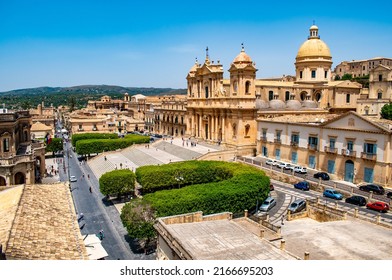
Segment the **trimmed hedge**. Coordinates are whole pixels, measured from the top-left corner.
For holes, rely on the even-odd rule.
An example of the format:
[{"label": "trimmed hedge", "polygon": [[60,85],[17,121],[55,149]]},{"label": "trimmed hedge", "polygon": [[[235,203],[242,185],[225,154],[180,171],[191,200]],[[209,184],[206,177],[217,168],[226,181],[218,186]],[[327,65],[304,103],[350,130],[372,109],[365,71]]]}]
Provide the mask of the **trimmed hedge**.
[{"label": "trimmed hedge", "polygon": [[118,137],[119,136],[115,133],[83,133],[81,134],[73,134],[72,137],[72,146],[74,146],[75,147],[77,142],[80,140],[93,139],[117,139]]},{"label": "trimmed hedge", "polygon": [[[204,170],[205,166],[209,166],[212,169],[223,169],[232,175],[227,178],[222,177],[223,181],[216,181],[208,183],[187,186],[180,189],[163,190],[148,194],[143,197],[144,201],[150,204],[155,211],[158,217],[175,215],[197,211],[201,211],[205,214],[210,214],[228,211],[229,212],[237,213],[255,208],[257,199],[262,202],[268,195],[270,181],[264,172],[254,167],[236,163],[209,161],[193,161],[195,168],[195,173],[198,170]],[[182,162],[180,163],[161,166],[162,170],[150,179],[158,182],[160,177],[162,181],[167,180],[165,175],[165,170],[171,171],[174,165],[177,165],[178,171],[184,173],[190,169],[182,169],[182,165],[187,164]],[[204,180],[203,176],[199,176],[200,180]],[[138,179],[138,170],[136,174]]]},{"label": "trimmed hedge", "polygon": [[100,153],[104,151],[113,151],[119,149],[123,149],[128,147],[134,144],[145,143],[149,143],[149,137],[145,136],[141,136],[137,135],[138,136],[130,138],[108,139],[98,139],[78,140],[75,147],[76,149],[76,153],[81,155],[97,153]]},{"label": "trimmed hedge", "polygon": [[163,166],[143,166],[136,169],[136,176],[137,180],[142,186],[142,193],[144,194],[166,189],[178,188],[179,185],[182,186],[206,183],[212,182],[216,182],[228,179],[233,176],[232,171],[222,165],[218,165],[213,161],[189,161],[183,162],[174,163]]},{"label": "trimmed hedge", "polygon": [[106,173],[101,176],[99,180],[100,190],[103,195],[115,195],[119,196],[120,195],[129,193],[134,191],[135,185],[135,174],[131,170],[127,169],[120,170],[116,170]]}]

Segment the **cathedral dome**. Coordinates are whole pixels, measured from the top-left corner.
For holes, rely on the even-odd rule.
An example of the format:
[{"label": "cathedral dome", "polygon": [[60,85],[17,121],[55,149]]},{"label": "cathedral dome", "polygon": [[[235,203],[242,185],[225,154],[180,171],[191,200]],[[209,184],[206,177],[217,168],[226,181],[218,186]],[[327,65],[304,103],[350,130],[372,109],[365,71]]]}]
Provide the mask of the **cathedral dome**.
[{"label": "cathedral dome", "polygon": [[318,28],[316,25],[312,25],[309,30],[310,30],[310,35],[308,38],[308,40],[303,43],[299,49],[296,58],[299,59],[311,57],[322,57],[332,59],[331,55],[330,50],[326,43],[321,40],[319,35],[318,34]]},{"label": "cathedral dome", "polygon": [[248,63],[252,63],[252,60],[249,55],[245,53],[244,48],[242,45],[242,49],[240,53],[240,55],[239,53],[233,61],[234,64]]}]

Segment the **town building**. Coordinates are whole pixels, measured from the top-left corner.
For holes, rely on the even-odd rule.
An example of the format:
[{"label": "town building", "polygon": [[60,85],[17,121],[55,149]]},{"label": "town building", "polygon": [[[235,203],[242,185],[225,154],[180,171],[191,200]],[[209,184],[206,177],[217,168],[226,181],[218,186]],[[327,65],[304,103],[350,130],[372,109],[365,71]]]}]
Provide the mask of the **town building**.
[{"label": "town building", "polygon": [[232,213],[220,213],[212,215],[203,216],[201,212],[192,213],[168,217],[159,218],[155,226],[158,235],[157,250],[157,259],[160,260],[293,260],[300,259],[282,248],[278,248],[265,238],[258,236],[260,233],[260,227],[253,225],[253,227],[259,228],[259,232],[255,233],[248,229],[244,224],[255,222],[247,220],[247,218],[232,219]]},{"label": "town building", "polygon": [[333,75],[335,79],[339,77],[340,78],[346,74],[350,74],[354,78],[365,77],[370,74],[371,70],[372,70],[378,67],[376,66],[383,65],[388,67],[392,67],[392,59],[383,57],[377,57],[369,59],[361,60],[344,61],[339,64],[334,68]]},{"label": "town building", "polygon": [[187,109],[187,101],[186,96],[182,95],[169,95],[161,97],[161,105],[154,108],[155,122],[154,120],[155,128],[155,132],[159,134],[169,135],[174,136],[184,136],[186,129],[186,124],[185,122]]},{"label": "town building", "polygon": [[313,169],[327,172],[335,179],[356,183],[367,182],[380,184],[392,188],[392,121],[382,120],[362,116],[353,111],[338,115],[325,114],[321,115],[290,115],[272,118],[258,118],[258,149],[262,156],[307,167]]},{"label": "town building", "polygon": [[376,67],[370,70],[369,81],[369,89],[362,90],[360,97],[357,101],[357,113],[362,115],[375,116],[379,116],[382,107],[387,104],[392,103],[392,62],[391,66],[387,66],[380,64]]},{"label": "town building", "polygon": [[21,111],[13,112],[7,111],[7,113],[0,113],[0,186],[7,186],[21,184],[33,184],[37,181],[38,182],[45,173],[45,148],[44,143],[32,141],[31,136],[31,128],[32,118],[29,111]]}]

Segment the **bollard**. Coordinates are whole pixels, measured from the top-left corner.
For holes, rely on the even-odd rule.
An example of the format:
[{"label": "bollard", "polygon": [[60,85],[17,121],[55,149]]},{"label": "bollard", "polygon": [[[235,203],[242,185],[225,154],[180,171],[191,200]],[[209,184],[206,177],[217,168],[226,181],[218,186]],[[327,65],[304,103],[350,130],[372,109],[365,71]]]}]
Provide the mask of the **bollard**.
[{"label": "bollard", "polygon": [[245,218],[249,217],[248,216],[248,210],[245,210],[244,213]]},{"label": "bollard", "polygon": [[351,187],[351,195],[353,195],[354,191],[354,187]]},{"label": "bollard", "polygon": [[290,221],[291,219],[291,212],[292,211],[288,210],[287,215],[287,221]]},{"label": "bollard", "polygon": [[338,202],[335,202],[335,209],[338,209]]},{"label": "bollard", "polygon": [[269,222],[269,214],[267,214],[266,217],[266,221]]},{"label": "bollard", "polygon": [[232,220],[233,218],[233,214],[231,212],[229,215],[229,220]]},{"label": "bollard", "polygon": [[370,191],[369,194],[369,199],[370,201],[373,197],[373,191]]},{"label": "bollard", "polygon": [[259,234],[260,238],[264,238],[265,230],[264,229],[260,229],[260,233]]},{"label": "bollard", "polygon": [[354,210],[354,217],[357,218],[358,218],[358,208],[357,206]]},{"label": "bollard", "polygon": [[309,252],[305,252],[304,255],[304,260],[309,260]]},{"label": "bollard", "polygon": [[376,218],[376,223],[379,224],[381,219],[381,215],[379,213]]},{"label": "bollard", "polygon": [[334,182],[333,187],[335,190],[337,188],[337,184],[338,183]]},{"label": "bollard", "polygon": [[285,250],[285,240],[281,240],[280,247],[281,250]]}]

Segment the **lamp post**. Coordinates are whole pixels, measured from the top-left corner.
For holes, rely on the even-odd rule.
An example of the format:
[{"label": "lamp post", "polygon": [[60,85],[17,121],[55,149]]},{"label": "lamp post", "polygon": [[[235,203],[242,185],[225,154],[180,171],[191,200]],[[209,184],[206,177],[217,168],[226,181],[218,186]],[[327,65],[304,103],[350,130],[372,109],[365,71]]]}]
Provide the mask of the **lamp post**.
[{"label": "lamp post", "polygon": [[178,188],[180,188],[180,185],[183,180],[184,182],[184,179],[179,172],[175,177],[175,178],[178,183]]}]

